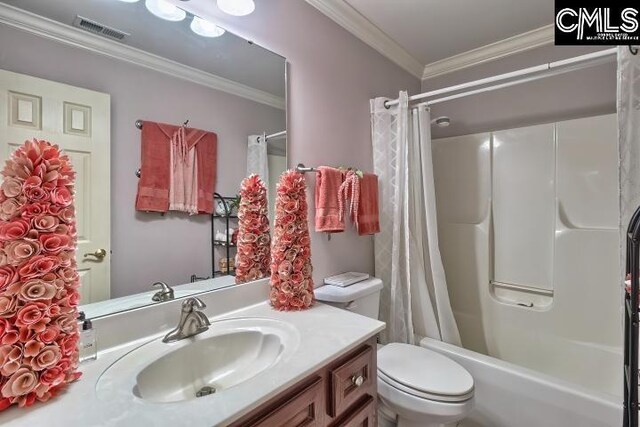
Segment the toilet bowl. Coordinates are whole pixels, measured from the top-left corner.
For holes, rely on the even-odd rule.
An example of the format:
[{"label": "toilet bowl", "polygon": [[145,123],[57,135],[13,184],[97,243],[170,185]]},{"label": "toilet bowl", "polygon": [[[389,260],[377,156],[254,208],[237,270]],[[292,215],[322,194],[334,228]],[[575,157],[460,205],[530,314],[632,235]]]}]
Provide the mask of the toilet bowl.
[{"label": "toilet bowl", "polygon": [[[378,419],[379,427],[444,427],[453,426],[468,415],[474,404],[474,382],[472,377],[462,366],[443,355],[421,347],[407,344],[392,343],[378,348]],[[375,277],[343,288],[327,285],[315,289],[316,300],[363,315],[378,318],[379,295],[383,282]]]},{"label": "toilet bowl", "polygon": [[428,427],[455,426],[457,422],[465,418],[474,406],[474,385],[473,378],[462,366],[440,354],[420,347],[406,344],[393,343],[381,348],[378,353],[379,426],[390,426],[396,423],[398,427]]}]

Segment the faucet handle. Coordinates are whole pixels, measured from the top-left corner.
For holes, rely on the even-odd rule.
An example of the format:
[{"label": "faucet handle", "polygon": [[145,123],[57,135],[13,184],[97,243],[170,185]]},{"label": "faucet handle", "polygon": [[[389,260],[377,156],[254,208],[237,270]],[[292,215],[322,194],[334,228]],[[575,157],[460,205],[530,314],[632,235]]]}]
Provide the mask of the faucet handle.
[{"label": "faucet handle", "polygon": [[164,282],[156,282],[151,285],[154,287],[160,286],[162,289],[156,293],[152,296],[152,300],[156,302],[161,302],[175,299],[174,298],[174,290]]},{"label": "faucet handle", "polygon": [[192,297],[185,299],[182,304],[182,306],[183,310],[187,310],[192,311],[194,307],[195,308],[199,310],[203,310],[206,306],[206,305],[200,298],[196,297]]},{"label": "faucet handle", "polygon": [[164,282],[156,282],[151,285],[153,287],[155,287],[160,286],[162,291],[169,292],[173,289]]}]

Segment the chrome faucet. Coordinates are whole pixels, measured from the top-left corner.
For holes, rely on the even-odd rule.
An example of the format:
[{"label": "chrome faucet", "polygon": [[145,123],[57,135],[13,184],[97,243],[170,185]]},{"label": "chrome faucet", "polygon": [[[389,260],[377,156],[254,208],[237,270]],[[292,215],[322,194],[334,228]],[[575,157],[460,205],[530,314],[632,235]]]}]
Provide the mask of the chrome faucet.
[{"label": "chrome faucet", "polygon": [[191,297],[183,301],[181,311],[181,316],[177,327],[171,331],[163,338],[163,342],[168,343],[178,341],[199,334],[208,330],[210,323],[207,317],[202,311],[207,306],[198,297]]},{"label": "chrome faucet", "polygon": [[152,287],[160,286],[162,288],[152,296],[152,301],[157,302],[162,302],[172,300],[174,299],[174,290],[168,285],[164,282],[155,282]]}]

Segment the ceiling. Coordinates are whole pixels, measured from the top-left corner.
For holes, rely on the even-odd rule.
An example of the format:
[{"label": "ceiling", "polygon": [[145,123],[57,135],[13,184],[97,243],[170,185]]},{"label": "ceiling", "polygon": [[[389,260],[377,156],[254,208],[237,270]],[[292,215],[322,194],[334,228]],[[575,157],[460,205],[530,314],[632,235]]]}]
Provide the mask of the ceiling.
[{"label": "ceiling", "polygon": [[159,19],[147,11],[143,1],[132,3],[110,0],[57,0],[53,1],[33,0],[2,0],[2,2],[71,26],[78,15],[131,34],[120,43],[122,43],[177,62],[245,85],[284,98],[285,94],[284,58],[229,32],[217,38],[204,38],[193,33],[189,28],[190,18],[178,23]]},{"label": "ceiling", "polygon": [[500,0],[344,0],[350,5],[404,48],[422,64],[428,64],[550,24],[554,23],[554,0],[528,0],[524,1]]},{"label": "ceiling", "polygon": [[[554,21],[554,0],[346,0],[306,0],[311,4],[413,74],[423,78],[430,77],[432,65],[447,61],[473,51],[474,61],[478,63],[552,42],[553,38],[552,25]],[[544,26],[544,34],[535,33]],[[454,65],[460,68],[460,58]],[[535,35],[523,35],[532,31]],[[440,65],[438,72],[442,74]],[[464,66],[476,65],[471,63]]]}]

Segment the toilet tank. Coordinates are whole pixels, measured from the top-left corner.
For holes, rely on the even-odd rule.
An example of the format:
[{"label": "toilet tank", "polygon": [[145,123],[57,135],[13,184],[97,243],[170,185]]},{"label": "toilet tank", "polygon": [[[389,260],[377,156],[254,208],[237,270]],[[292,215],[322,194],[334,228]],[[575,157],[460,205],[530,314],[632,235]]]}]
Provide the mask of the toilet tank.
[{"label": "toilet tank", "polygon": [[318,301],[365,316],[378,320],[380,293],[383,286],[381,279],[373,277],[346,287],[342,287],[331,285],[326,285],[319,287],[314,290],[315,296]]}]

